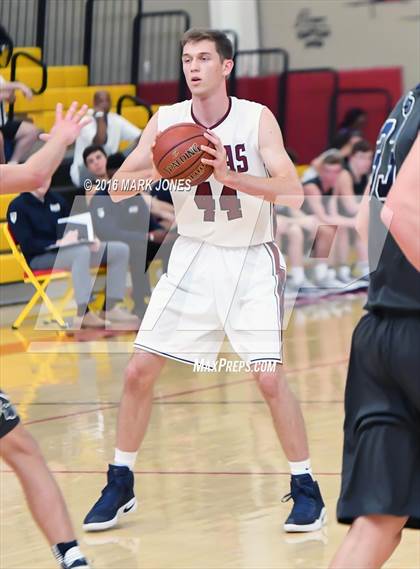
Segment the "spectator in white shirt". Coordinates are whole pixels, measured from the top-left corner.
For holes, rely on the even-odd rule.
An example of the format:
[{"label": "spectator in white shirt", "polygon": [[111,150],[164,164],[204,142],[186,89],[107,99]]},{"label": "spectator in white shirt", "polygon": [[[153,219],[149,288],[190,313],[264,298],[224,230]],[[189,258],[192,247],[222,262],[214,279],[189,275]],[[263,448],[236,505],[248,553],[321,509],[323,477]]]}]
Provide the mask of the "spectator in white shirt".
[{"label": "spectator in white shirt", "polygon": [[91,176],[85,167],[83,159],[83,152],[85,148],[91,145],[101,145],[109,158],[118,152],[119,146],[122,141],[126,141],[136,143],[141,135],[141,130],[124,118],[116,113],[110,112],[111,106],[111,98],[109,92],[105,91],[97,91],[94,96],[94,121],[83,128],[75,144],[74,155],[73,162],[70,169],[70,174],[73,184],[77,186],[82,185],[85,179]]}]

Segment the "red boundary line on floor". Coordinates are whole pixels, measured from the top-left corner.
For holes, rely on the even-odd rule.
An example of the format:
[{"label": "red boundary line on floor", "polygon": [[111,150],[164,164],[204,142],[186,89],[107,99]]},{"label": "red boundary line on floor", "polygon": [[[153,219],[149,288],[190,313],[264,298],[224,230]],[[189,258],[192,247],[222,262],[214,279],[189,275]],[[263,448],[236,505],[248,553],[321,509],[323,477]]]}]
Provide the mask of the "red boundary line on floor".
[{"label": "red boundary line on floor", "polygon": [[[154,401],[162,400],[189,394],[196,393],[213,389],[246,383],[253,382],[254,378],[245,378],[247,379],[238,380],[227,383],[219,383],[204,387],[197,388],[154,397]],[[26,422],[25,425],[32,425],[65,418],[80,415],[117,408],[119,404],[113,404],[111,405],[101,406],[93,409],[85,410],[71,413],[48,417]],[[341,360],[315,365],[306,368],[286,370],[286,374],[297,373],[330,366],[347,363],[348,358]]]}]

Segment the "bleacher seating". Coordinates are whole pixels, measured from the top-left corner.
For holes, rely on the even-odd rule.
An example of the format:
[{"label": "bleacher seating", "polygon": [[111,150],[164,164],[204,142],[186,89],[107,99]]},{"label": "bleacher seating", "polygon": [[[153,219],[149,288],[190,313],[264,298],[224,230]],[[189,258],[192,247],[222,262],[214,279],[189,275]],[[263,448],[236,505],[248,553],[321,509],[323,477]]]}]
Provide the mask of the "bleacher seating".
[{"label": "bleacher seating", "polygon": [[[23,52],[34,57],[39,60],[42,56],[42,52],[41,48],[33,46],[15,46],[14,49],[14,53],[21,52]],[[37,67],[37,64],[33,62],[28,59],[25,59],[25,66],[30,67]],[[10,62],[8,68],[10,69]]]},{"label": "bleacher seating", "polygon": [[[14,110],[16,115],[29,117],[39,129],[49,131],[54,123],[56,102],[62,102],[66,108],[72,101],[76,100],[81,104],[85,103],[92,107],[94,93],[98,90],[105,89],[110,92],[112,101],[112,111],[116,113],[116,105],[119,98],[123,95],[136,95],[136,86],[128,84],[108,85],[88,85],[88,67],[83,65],[72,66],[47,66],[47,90],[40,95],[35,96],[30,100],[25,99],[21,93],[17,93]],[[0,284],[22,282],[22,271],[12,253],[3,233],[2,226],[5,222],[8,205],[16,195],[1,195],[0,201]],[[42,82],[42,68],[30,60],[21,58],[17,63],[16,79],[37,90]],[[125,100],[121,115],[140,128],[144,128],[147,123],[148,117],[146,109],[134,105],[130,100]],[[25,52],[40,60],[42,59],[41,49],[37,47],[15,47],[15,52]],[[6,68],[0,69],[0,75],[6,80],[10,80],[11,69],[10,65]],[[68,164],[66,164],[66,177],[68,180]],[[158,105],[153,105],[153,111],[157,111]]]},{"label": "bleacher seating", "polygon": [[[116,105],[119,98],[123,95],[136,95],[136,89],[134,85],[127,84],[109,85],[88,85],[88,67],[81,65],[74,66],[47,66],[47,90],[40,95],[34,96],[32,100],[25,99],[21,93],[17,93],[14,110],[16,115],[25,116],[32,120],[37,127],[48,132],[54,123],[56,102],[62,102],[66,108],[72,101],[76,100],[81,104],[85,103],[92,107],[94,93],[98,90],[105,89],[110,92],[112,101],[112,111],[116,113]],[[11,251],[3,232],[8,205],[16,195],[1,195],[0,202],[0,285],[18,282],[22,282],[22,271]],[[23,59],[18,61],[16,79],[37,90],[41,84],[42,78],[42,69],[30,60]],[[140,128],[144,128],[148,119],[148,114],[145,108],[137,106],[129,100],[125,100],[121,115]],[[42,56],[41,49],[36,47],[16,47],[14,52],[21,51],[29,54],[40,60]],[[10,65],[6,68],[0,70],[0,74],[5,80],[10,80],[11,70]],[[66,164],[66,178],[68,178],[68,164]],[[153,111],[157,111],[158,105],[153,105]]]},{"label": "bleacher seating", "polygon": [[[155,113],[160,104],[170,104],[176,102],[178,94],[178,81],[154,83],[103,85],[88,85],[89,72],[86,65],[69,66],[48,66],[47,88],[45,92],[29,101],[18,92],[16,99],[15,114],[29,117],[37,127],[46,131],[50,130],[54,122],[56,102],[61,102],[66,106],[75,100],[92,106],[94,92],[101,89],[109,90],[112,100],[112,109],[115,113],[117,101],[123,95],[135,95],[154,103],[151,108]],[[308,74],[296,72],[291,73],[288,80],[285,143],[297,153],[300,162],[308,163],[327,145],[329,108],[333,86],[329,73]],[[402,91],[402,70],[395,68],[338,71],[339,87],[386,88],[390,93],[394,105]],[[237,96],[259,101],[269,107],[277,115],[279,79],[278,75],[262,77],[247,77],[238,79]],[[367,137],[372,143],[386,112],[383,99],[370,95],[346,95],[338,100],[337,118],[338,122],[350,106],[362,106],[368,113]],[[0,284],[21,281],[21,272],[5,240],[0,238]],[[17,79],[36,89],[41,85],[41,68],[29,60],[22,59],[17,66]],[[148,116],[147,110],[126,99],[122,109],[122,115],[141,129],[147,124]],[[14,196],[0,196],[0,223],[5,221],[7,207]],[[14,51],[24,51],[41,60],[42,56],[40,48],[32,47],[16,47]],[[68,158],[60,175],[56,174],[52,181],[68,179]],[[6,80],[10,80],[10,66],[5,69],[0,69],[0,73]]]},{"label": "bleacher seating", "polygon": [[[54,110],[57,102],[62,102],[66,106],[70,105],[72,101],[76,100],[81,104],[92,106],[93,96],[97,90],[104,89],[110,92],[113,106],[112,110],[116,113],[116,105],[119,98],[123,95],[136,95],[136,86],[129,84],[107,85],[88,85],[88,67],[83,65],[74,66],[47,66],[47,89],[41,95],[35,96],[30,100],[25,99],[19,91],[16,95],[16,100],[14,110],[16,115],[24,115],[31,119],[38,128],[49,131],[54,122]],[[26,59],[20,61],[17,66],[16,79],[35,89],[40,88],[42,77],[42,69],[31,61]],[[147,123],[148,115],[144,108],[135,106],[128,99],[123,106],[122,115],[135,124],[140,128],[144,128]],[[14,51],[24,51],[41,60],[41,49],[29,47],[23,48],[17,47]],[[10,64],[8,68],[0,69],[0,75],[5,79],[10,81]]]}]

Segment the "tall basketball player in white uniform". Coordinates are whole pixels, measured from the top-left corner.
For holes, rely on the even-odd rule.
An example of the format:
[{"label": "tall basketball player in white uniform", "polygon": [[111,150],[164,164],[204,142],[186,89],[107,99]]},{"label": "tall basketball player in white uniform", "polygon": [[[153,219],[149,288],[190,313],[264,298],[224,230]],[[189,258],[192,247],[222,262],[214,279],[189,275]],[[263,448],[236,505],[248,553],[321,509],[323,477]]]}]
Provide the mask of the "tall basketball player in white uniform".
[{"label": "tall basketball player in white uniform", "polygon": [[[272,208],[274,203],[299,208],[302,202],[303,192],[294,167],[284,148],[280,129],[272,113],[260,104],[227,96],[226,81],[233,67],[233,47],[225,34],[211,30],[189,30],[183,38],[183,69],[193,99],[167,107],[161,107],[148,124],[135,151],[129,156],[116,175],[116,179],[158,179],[151,157],[151,150],[158,132],[180,122],[198,123],[208,128],[206,136],[216,148],[204,147],[212,157],[202,162],[213,166],[213,175],[205,182],[187,191],[172,191],[179,236],[173,248],[167,272],[160,280],[153,293],[135,343],[136,350],[126,369],[124,388],[119,414],[114,462],[109,466],[107,486],[84,520],[84,529],[88,531],[103,530],[115,526],[119,517],[135,509],[133,469],[138,449],[144,437],[151,414],[154,383],[168,357],[191,364],[201,362],[212,368],[226,333],[233,348],[243,360],[252,364],[256,381],[269,407],[277,435],[290,464],[293,508],[284,526],[286,531],[314,531],[322,526],[327,516],[317,483],[313,480],[304,423],[298,403],[289,388],[282,370],[282,349],[281,326],[286,265],[274,241]],[[257,371],[262,361],[276,362],[275,371]],[[114,201],[130,197],[130,193],[122,191],[111,193]]]}]

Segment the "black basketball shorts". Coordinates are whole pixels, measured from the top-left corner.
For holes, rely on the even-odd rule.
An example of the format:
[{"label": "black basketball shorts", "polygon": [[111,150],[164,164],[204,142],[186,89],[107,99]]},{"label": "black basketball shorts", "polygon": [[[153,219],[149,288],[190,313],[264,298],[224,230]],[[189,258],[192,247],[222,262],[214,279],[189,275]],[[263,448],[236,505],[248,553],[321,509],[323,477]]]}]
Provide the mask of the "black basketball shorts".
[{"label": "black basketball shorts", "polygon": [[13,429],[16,427],[20,420],[16,410],[5,393],[0,390],[0,439],[6,435]]},{"label": "black basketball shorts", "polygon": [[406,527],[420,529],[420,318],[416,316],[394,316],[369,313],[360,320],[353,334],[345,397],[344,445],[341,491],[337,508],[338,522],[349,524],[359,516],[376,515],[409,516]]}]

